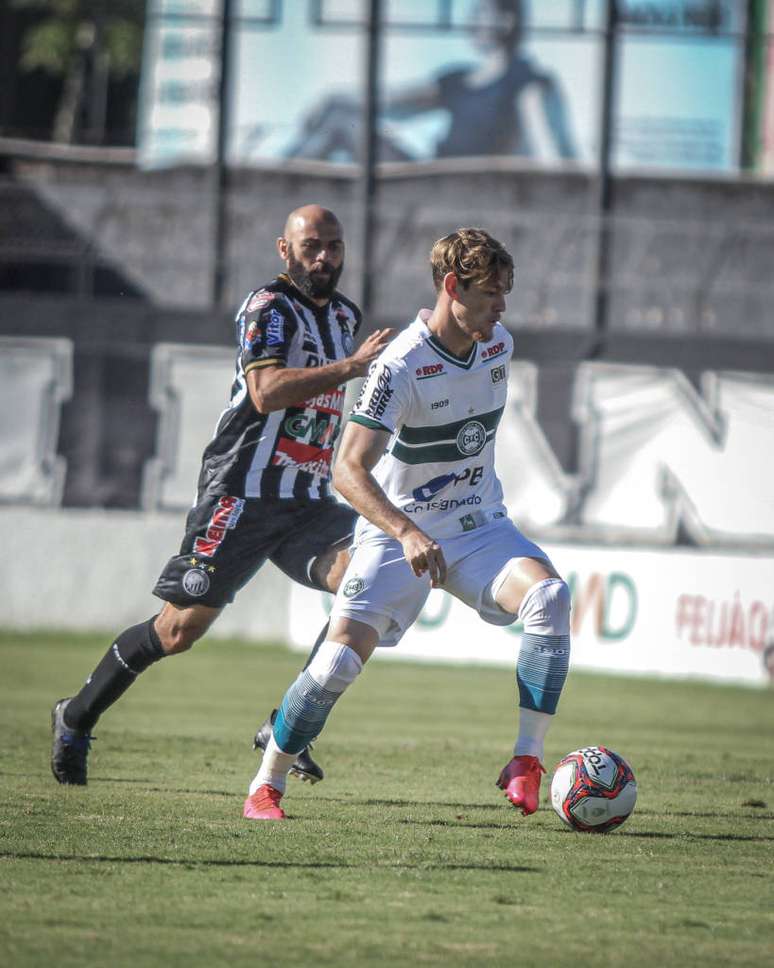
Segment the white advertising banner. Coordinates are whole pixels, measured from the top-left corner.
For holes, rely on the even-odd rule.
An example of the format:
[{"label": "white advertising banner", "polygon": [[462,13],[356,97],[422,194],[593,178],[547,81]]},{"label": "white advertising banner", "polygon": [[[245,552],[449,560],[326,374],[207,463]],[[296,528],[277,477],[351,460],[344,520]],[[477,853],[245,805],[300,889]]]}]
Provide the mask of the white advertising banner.
[{"label": "white advertising banner", "polygon": [[[697,678],[762,685],[774,679],[774,650],[766,647],[774,641],[774,556],[718,554],[680,550],[637,550],[558,544],[544,547],[573,591],[571,667],[609,672]],[[486,663],[513,667],[519,650],[519,624],[504,628],[485,624],[474,611],[442,591],[433,591],[419,620],[394,649],[380,649],[377,655],[433,661]],[[291,590],[289,637],[294,646],[308,651],[327,617],[331,597],[294,585]]]}]

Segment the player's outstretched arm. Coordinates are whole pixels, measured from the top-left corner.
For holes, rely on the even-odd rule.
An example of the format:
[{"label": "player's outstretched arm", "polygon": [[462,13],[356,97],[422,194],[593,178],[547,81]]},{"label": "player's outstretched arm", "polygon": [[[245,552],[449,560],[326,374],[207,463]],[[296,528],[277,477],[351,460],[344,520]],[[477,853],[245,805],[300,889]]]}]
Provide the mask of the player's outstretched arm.
[{"label": "player's outstretched arm", "polygon": [[395,334],[394,329],[383,329],[372,332],[351,356],[337,362],[313,368],[287,368],[278,363],[274,365],[258,366],[247,373],[247,384],[251,399],[257,410],[264,414],[283,409],[336,388],[354,378],[364,376],[373,360],[379,355]]},{"label": "player's outstretched arm", "polygon": [[446,563],[440,546],[419,528],[402,512],[391,503],[371,472],[382,455],[390,435],[386,430],[375,429],[350,421],[345,429],[334,469],[334,483],[339,492],[349,501],[353,508],[388,535],[401,542],[406,560],[418,578],[427,571],[434,587],[444,584],[446,577]]}]

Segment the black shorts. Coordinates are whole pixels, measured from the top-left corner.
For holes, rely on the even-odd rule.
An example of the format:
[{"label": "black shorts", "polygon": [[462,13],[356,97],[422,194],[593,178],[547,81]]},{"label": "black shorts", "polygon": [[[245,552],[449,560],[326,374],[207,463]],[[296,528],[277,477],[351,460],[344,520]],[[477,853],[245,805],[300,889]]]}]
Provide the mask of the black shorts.
[{"label": "black shorts", "polygon": [[153,594],[166,601],[183,606],[198,604],[219,608],[233,601],[237,591],[244,586],[268,559],[292,579],[307,587],[324,589],[310,577],[310,568],[315,559],[335,545],[345,546],[351,542],[357,515],[351,508],[332,499],[310,500],[243,498],[205,494],[188,514],[185,534],[179,554],[170,559],[156,583]]}]

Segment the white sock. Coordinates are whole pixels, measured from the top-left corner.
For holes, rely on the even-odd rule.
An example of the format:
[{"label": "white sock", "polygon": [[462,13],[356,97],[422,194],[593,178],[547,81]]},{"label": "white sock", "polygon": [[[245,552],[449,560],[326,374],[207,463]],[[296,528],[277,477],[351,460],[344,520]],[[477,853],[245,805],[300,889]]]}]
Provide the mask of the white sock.
[{"label": "white sock", "polygon": [[514,749],[514,756],[528,755],[536,757],[542,762],[544,751],[544,740],[552,720],[553,716],[549,714],[529,709],[524,707],[519,707],[519,734]]},{"label": "white sock", "polygon": [[268,784],[284,794],[286,787],[287,775],[298,754],[286,753],[278,747],[272,735],[263,754],[259,770],[249,786],[249,795],[253,794],[262,784]]}]

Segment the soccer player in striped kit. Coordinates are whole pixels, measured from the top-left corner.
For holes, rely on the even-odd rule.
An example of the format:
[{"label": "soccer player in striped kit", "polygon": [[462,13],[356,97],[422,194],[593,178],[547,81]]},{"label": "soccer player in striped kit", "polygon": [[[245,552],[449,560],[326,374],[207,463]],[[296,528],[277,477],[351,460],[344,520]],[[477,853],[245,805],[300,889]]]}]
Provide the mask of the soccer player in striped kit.
[{"label": "soccer player in striped kit", "polygon": [[519,729],[512,756],[496,780],[510,802],[528,816],[538,808],[544,742],[569,668],[570,592],[543,551],[520,532],[507,515],[494,464],[494,437],[505,405],[513,340],[500,321],[513,280],[513,261],[506,249],[482,229],[461,229],[437,241],[430,256],[437,297],[434,310],[421,310],[414,322],[389,345],[372,367],[343,436],[334,478],[337,488],[359,513],[352,556],[333,605],[328,636],[283,699],[259,770],[250,787],[243,813],[247,819],[282,820],[286,776],[299,750],[320,733],[331,709],[377,647],[394,646],[418,616],[432,587],[441,587],[475,609],[486,622],[505,626],[520,618],[524,630],[517,666]]},{"label": "soccer player in striped kit", "polygon": [[[91,732],[100,715],[115,702],[147,667],[164,657],[189,650],[267,559],[303,585],[335,593],[345,570],[356,514],[332,496],[330,486],[333,447],[340,428],[345,382],[362,375],[392,337],[391,330],[376,330],[355,350],[354,345],[361,319],[359,309],[335,288],[343,268],[345,248],[341,224],[332,212],[314,204],[292,211],[276,247],[287,271],[247,296],[236,318],[238,349],[230,399],[203,456],[196,501],[188,515],[180,552],[169,560],[153,591],[164,603],[160,613],[120,633],[76,696],[58,701],[52,712],[52,770],[59,783],[85,785]],[[304,748],[294,760],[294,769],[302,778],[321,779],[323,773]]]}]

